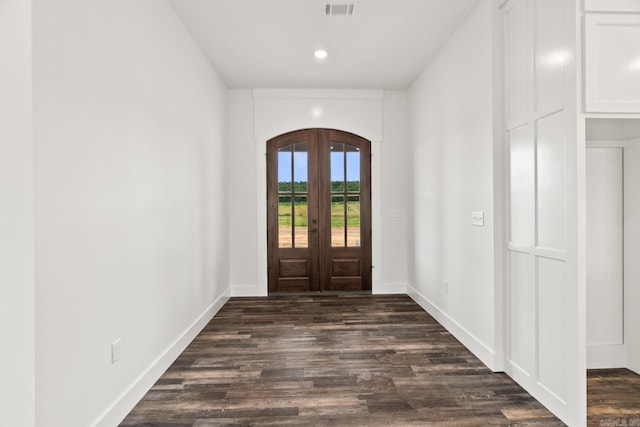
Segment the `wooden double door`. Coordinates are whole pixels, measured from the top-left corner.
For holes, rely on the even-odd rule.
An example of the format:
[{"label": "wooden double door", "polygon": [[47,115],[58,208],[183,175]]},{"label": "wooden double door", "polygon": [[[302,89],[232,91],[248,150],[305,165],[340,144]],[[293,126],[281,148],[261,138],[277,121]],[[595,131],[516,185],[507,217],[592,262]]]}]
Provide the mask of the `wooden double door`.
[{"label": "wooden double door", "polygon": [[267,142],[268,292],[306,292],[371,290],[371,158],[369,141],[351,133],[328,129],[305,129],[281,135]]}]

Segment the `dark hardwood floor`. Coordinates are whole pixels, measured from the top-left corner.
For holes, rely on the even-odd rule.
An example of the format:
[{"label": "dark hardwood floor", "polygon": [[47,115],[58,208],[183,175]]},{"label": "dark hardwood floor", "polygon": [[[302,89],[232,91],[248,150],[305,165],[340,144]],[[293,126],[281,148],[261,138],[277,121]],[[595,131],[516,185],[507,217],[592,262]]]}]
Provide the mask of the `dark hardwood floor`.
[{"label": "dark hardwood floor", "polygon": [[186,427],[241,426],[546,426],[564,425],[506,375],[493,373],[432,318],[407,296],[348,295],[281,296],[264,298],[232,298],[122,422],[122,426]]},{"label": "dark hardwood floor", "polygon": [[587,375],[589,426],[627,427],[640,427],[640,376],[626,369],[599,369],[597,370],[589,370]]}]

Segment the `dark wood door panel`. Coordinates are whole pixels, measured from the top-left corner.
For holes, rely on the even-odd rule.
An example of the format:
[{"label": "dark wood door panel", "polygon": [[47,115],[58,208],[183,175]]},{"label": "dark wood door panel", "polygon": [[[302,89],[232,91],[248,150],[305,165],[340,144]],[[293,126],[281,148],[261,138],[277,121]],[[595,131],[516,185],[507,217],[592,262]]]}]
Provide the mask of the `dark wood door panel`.
[{"label": "dark wood door panel", "polygon": [[341,131],[324,129],[307,129],[282,135],[267,142],[267,190],[269,292],[295,292],[333,290],[371,290],[371,229],[370,142],[356,135]]},{"label": "dark wood door panel", "polygon": [[307,277],[291,278],[293,277],[279,277],[277,280],[277,292],[308,292],[312,290],[311,288],[310,279]]},{"label": "dark wood door panel", "polygon": [[312,264],[308,255],[304,258],[279,258],[276,268],[277,286],[277,292],[305,292],[314,290],[314,286],[312,279],[314,273],[311,268]]},{"label": "dark wood door panel", "polygon": [[[323,277],[321,284],[324,290],[371,290],[371,200],[370,141],[353,134],[332,130],[326,130],[319,135],[319,143],[328,149],[319,152],[324,159],[319,169],[327,179],[320,179],[320,218],[322,228],[328,231],[321,235],[321,257],[320,267]],[[349,206],[352,202],[360,209],[359,223],[353,227]],[[335,169],[340,169],[340,160],[345,171],[338,173],[344,182],[339,184],[334,175]],[[348,170],[355,166],[358,168],[357,184]],[[359,159],[357,163],[350,161],[350,157]],[[345,208],[342,214],[340,207]]]},{"label": "dark wood door panel", "polygon": [[279,259],[279,277],[307,277],[310,275],[309,264],[310,264],[309,259]]},{"label": "dark wood door panel", "polygon": [[317,162],[313,161],[318,155],[317,132],[304,130],[289,133],[273,139],[267,143],[267,174],[268,264],[268,292],[294,292],[315,291],[319,290],[318,257],[318,234],[310,231],[317,228],[318,206],[318,183]]},{"label": "dark wood door panel", "polygon": [[337,291],[358,291],[362,290],[362,277],[332,277],[329,286],[326,290]]},{"label": "dark wood door panel", "polygon": [[333,259],[331,271],[332,277],[347,277],[360,276],[361,272],[361,265],[360,258],[353,258],[351,259]]}]

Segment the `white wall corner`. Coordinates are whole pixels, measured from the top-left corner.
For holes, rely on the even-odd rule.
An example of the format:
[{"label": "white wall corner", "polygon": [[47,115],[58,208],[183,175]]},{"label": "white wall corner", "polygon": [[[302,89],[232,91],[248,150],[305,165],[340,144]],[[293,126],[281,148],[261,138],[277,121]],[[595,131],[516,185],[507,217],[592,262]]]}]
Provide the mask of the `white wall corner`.
[{"label": "white wall corner", "polygon": [[492,47],[493,59],[492,64],[493,86],[493,109],[492,113],[493,125],[493,224],[494,237],[493,241],[494,251],[494,342],[495,360],[494,371],[505,371],[506,356],[507,306],[505,298],[506,294],[506,258],[507,252],[505,246],[508,234],[508,228],[505,204],[508,199],[507,188],[505,178],[508,174],[508,160],[504,134],[504,83],[502,41],[503,28],[500,13],[500,8],[505,1],[496,0],[492,13]]},{"label": "white wall corner", "polygon": [[0,1],[0,121],[0,253],[0,335],[2,339],[3,350],[0,354],[0,364],[5,367],[2,378],[6,385],[0,392],[0,426],[34,427],[36,423],[36,350],[35,327],[36,299],[34,228],[34,151],[33,122],[34,118],[33,93],[32,2],[17,0]]},{"label": "white wall corner", "polygon": [[457,339],[490,369],[494,372],[500,372],[504,370],[504,355],[501,353],[497,353],[488,346],[427,298],[410,285],[407,285],[407,294]]},{"label": "white wall corner", "polygon": [[122,394],[103,411],[91,425],[93,427],[110,427],[119,424],[162,375],[219,311],[229,298],[230,289],[228,288],[172,343],[124,390]]},{"label": "white wall corner", "polygon": [[232,285],[230,289],[230,293],[231,297],[261,297],[268,296],[268,292],[267,288],[258,284],[252,285]]},{"label": "white wall corner", "polygon": [[372,264],[374,267],[372,273],[372,288],[375,294],[382,284],[382,271],[383,267],[382,250],[383,245],[382,238],[383,227],[382,226],[382,193],[381,172],[382,168],[381,149],[381,142],[371,140],[371,147],[371,223],[373,232],[372,235]]},{"label": "white wall corner", "polygon": [[592,344],[587,346],[587,369],[606,369],[627,368],[627,349],[625,344],[599,345]]},{"label": "white wall corner", "polygon": [[408,285],[405,283],[383,283],[378,286],[373,286],[372,294],[377,295],[404,294],[406,294]]},{"label": "white wall corner", "polygon": [[264,296],[268,295],[268,278],[267,219],[267,209],[266,205],[267,197],[267,188],[266,177],[267,173],[266,156],[266,141],[256,141],[256,168],[257,172],[256,193],[257,219],[256,226],[257,233],[256,260],[256,270],[257,274],[256,281],[256,289],[254,294],[246,295],[241,296]]}]

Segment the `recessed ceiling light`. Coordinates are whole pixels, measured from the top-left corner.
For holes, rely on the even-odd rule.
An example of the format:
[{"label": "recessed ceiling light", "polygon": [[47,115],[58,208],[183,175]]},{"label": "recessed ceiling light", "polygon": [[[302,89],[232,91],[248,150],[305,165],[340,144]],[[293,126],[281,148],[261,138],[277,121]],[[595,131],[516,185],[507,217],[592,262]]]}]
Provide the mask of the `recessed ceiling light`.
[{"label": "recessed ceiling light", "polygon": [[314,56],[319,59],[323,59],[327,57],[328,54],[326,50],[321,49],[314,51]]}]

